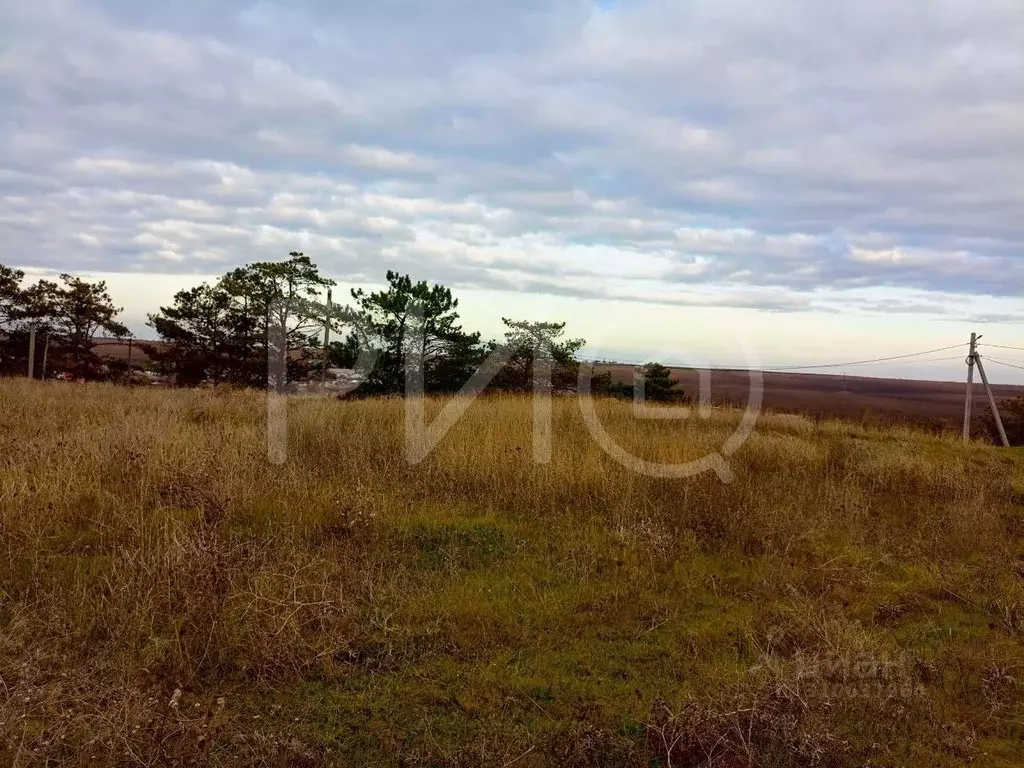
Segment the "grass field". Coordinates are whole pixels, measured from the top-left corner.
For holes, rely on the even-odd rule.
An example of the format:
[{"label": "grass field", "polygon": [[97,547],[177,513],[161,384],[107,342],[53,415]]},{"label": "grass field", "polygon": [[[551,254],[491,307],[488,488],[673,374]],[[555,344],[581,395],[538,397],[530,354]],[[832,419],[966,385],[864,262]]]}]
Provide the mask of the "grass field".
[{"label": "grass field", "polygon": [[[256,392],[146,390],[4,381],[0,394],[0,764],[459,766],[1010,766],[1024,763],[1024,587],[1024,455],[909,431],[768,415],[731,461],[736,481],[723,485],[713,473],[685,480],[656,479],[620,468],[589,437],[574,399],[555,402],[552,462],[533,464],[529,399],[479,399],[426,462],[405,463],[402,401],[301,400],[290,404],[289,460],[282,468],[266,463],[264,399]],[[629,403],[603,401],[597,406],[607,429],[641,458],[679,462],[718,449],[731,432],[739,414],[721,409],[706,421],[633,420]]]}]

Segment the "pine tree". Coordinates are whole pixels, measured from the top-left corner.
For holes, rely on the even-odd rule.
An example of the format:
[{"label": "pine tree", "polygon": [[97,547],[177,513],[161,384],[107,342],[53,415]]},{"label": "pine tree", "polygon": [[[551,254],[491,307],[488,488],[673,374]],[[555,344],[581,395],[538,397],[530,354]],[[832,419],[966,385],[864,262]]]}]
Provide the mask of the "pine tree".
[{"label": "pine tree", "polygon": [[371,353],[374,365],[361,389],[365,394],[388,394],[404,392],[406,384],[406,367],[422,363],[424,390],[428,392],[456,392],[472,375],[483,356],[479,333],[466,333],[458,322],[458,303],[449,288],[439,284],[431,285],[424,281],[414,282],[410,276],[388,270],[386,290],[369,293],[357,288],[351,292],[355,305],[340,314],[354,335],[345,341],[350,357],[356,339],[361,350]]}]

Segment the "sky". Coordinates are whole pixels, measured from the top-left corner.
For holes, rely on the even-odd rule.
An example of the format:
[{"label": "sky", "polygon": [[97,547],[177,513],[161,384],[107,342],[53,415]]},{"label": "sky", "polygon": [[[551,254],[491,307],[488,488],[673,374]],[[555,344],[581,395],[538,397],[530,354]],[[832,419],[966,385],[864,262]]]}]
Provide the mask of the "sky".
[{"label": "sky", "polygon": [[[34,277],[68,271],[104,279],[136,335],[147,336],[146,315],[184,289],[245,263],[305,251],[340,288],[379,284],[388,268],[454,287],[466,326],[498,337],[503,317],[565,321],[593,357],[703,365],[810,365],[884,357],[960,344],[975,330],[988,342],[1017,348],[990,357],[1024,366],[1024,13],[1019,0],[926,0],[835,2],[824,0],[375,0],[137,2],[133,0],[11,0],[0,4],[0,258]],[[962,379],[966,346],[904,362],[835,369],[836,373]],[[1024,384],[1024,371],[996,364],[989,371],[995,381]]]}]

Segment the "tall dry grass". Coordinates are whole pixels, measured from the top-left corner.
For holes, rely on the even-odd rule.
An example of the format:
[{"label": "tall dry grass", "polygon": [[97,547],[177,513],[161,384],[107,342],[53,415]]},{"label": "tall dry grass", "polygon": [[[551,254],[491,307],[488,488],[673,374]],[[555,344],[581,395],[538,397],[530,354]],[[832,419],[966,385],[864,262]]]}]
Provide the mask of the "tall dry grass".
[{"label": "tall dry grass", "polygon": [[[906,765],[1019,764],[1021,729],[1020,673],[1024,627],[1024,465],[1019,456],[920,433],[768,415],[730,463],[736,480],[725,485],[712,473],[678,481],[641,475],[617,464],[590,438],[575,400],[555,401],[551,462],[532,461],[532,403],[518,397],[481,398],[422,464],[406,462],[402,400],[300,400],[289,405],[288,461],[280,468],[266,462],[265,403],[256,392],[170,391],[5,381],[0,386],[0,752],[10,764],[506,765]],[[739,419],[737,412],[718,410],[709,419],[637,421],[628,404],[598,402],[602,424],[622,445],[648,461],[681,463],[720,449]]]}]

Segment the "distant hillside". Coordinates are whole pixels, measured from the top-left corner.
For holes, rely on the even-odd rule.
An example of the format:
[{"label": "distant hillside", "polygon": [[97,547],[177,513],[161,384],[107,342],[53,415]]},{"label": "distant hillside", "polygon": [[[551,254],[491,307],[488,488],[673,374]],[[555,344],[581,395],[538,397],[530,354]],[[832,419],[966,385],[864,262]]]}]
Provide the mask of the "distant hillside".
[{"label": "distant hillside", "polygon": [[[963,415],[965,384],[947,382],[843,376],[820,374],[765,372],[763,376],[764,385],[763,406],[770,409],[815,415],[859,418],[869,411],[882,419],[895,421],[961,423]],[[747,371],[716,370],[712,372],[711,399],[714,404],[746,404],[749,395],[750,381]],[[699,391],[699,373],[694,369],[672,368],[685,391],[695,397]],[[614,381],[628,381],[632,375],[633,365],[599,364],[594,365],[597,373],[610,372]],[[992,386],[997,399],[1024,396],[1024,386]],[[984,392],[978,382],[975,389],[976,415],[987,409]]]}]

